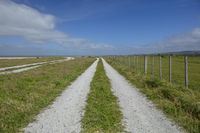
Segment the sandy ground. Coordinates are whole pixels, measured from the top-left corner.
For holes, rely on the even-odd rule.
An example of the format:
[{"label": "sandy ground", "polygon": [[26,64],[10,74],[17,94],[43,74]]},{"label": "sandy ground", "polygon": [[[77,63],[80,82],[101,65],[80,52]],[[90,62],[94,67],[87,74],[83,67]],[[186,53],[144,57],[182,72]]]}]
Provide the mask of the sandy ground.
[{"label": "sandy ground", "polygon": [[[4,71],[2,72],[0,72],[0,74],[4,74],[17,73],[29,70],[40,67],[41,66],[44,64],[48,64],[47,63],[51,64],[60,63],[66,61],[72,60],[75,58],[71,57],[67,57],[66,59],[57,60],[46,62],[42,62],[27,64],[15,66],[0,68],[0,71]],[[10,69],[17,69],[15,70],[5,71],[8,70],[9,70]]]},{"label": "sandy ground", "polygon": [[150,101],[146,99],[146,97],[139,92],[138,89],[132,86],[126,81],[124,77],[123,77],[115,70],[108,64],[103,59],[104,68],[105,66],[106,73],[110,80],[112,85],[112,90],[114,94],[118,97],[119,103],[120,106],[124,116],[124,120],[123,120],[126,126],[126,130],[132,133],[181,133],[180,129],[176,125],[166,118],[164,114],[155,107]]},{"label": "sandy ground", "polygon": [[59,96],[51,106],[38,115],[35,122],[31,123],[24,129],[25,133],[77,133],[81,131],[81,118],[84,113],[84,108],[86,104],[87,95],[89,92],[90,87],[90,83],[95,73],[98,60],[97,60],[80,76],[63,92],[61,96]]}]

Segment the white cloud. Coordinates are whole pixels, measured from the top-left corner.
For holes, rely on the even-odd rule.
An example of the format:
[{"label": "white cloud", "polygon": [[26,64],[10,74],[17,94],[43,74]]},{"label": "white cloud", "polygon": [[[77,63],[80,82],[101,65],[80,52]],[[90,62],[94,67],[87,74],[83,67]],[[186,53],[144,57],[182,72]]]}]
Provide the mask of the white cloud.
[{"label": "white cloud", "polygon": [[22,37],[26,39],[35,43],[40,43],[55,42],[61,44],[66,47],[72,47],[96,49],[103,48],[105,47],[105,45],[95,44],[84,39],[74,38],[70,37],[62,32],[56,30],[55,25],[56,18],[52,15],[48,14],[44,14],[38,11],[37,10],[23,4],[18,4],[13,2],[9,0],[0,0],[0,36],[15,36]]},{"label": "white cloud", "polygon": [[176,51],[185,51],[196,50],[200,50],[200,28],[196,28],[194,29],[190,32],[189,32],[182,34],[174,36],[171,37],[165,40],[164,40],[157,45],[154,46],[158,48],[159,48],[161,52]]},{"label": "white cloud", "polygon": [[54,16],[46,14],[43,14],[34,9],[22,4],[17,4],[11,1],[7,0],[1,0],[0,3],[0,35],[10,36],[8,35],[23,37],[30,40],[38,42],[45,41],[49,39],[62,38],[66,36],[62,33],[54,30],[55,24],[55,20]]},{"label": "white cloud", "polygon": [[120,54],[140,54],[159,53],[171,52],[184,51],[196,51],[200,50],[200,29],[198,26],[196,29],[195,27],[192,31],[180,34],[175,35],[156,43],[149,44],[143,45],[134,44],[125,46],[121,46],[117,48],[115,48],[115,53]]},{"label": "white cloud", "polygon": [[184,34],[173,36],[160,42],[151,45],[134,47],[138,45],[126,46],[114,47],[108,44],[94,43],[90,41],[85,39],[75,38],[71,37],[64,33],[56,30],[56,18],[50,14],[46,14],[42,13],[37,10],[30,7],[22,4],[18,4],[9,0],[0,0],[0,36],[16,36],[21,37],[33,42],[38,43],[42,43],[55,42],[67,48],[73,48],[82,50],[83,49],[89,50],[94,49],[99,50],[110,50],[114,53],[118,54],[119,53],[127,54],[136,53],[143,53],[162,52],[177,51],[196,50],[200,50],[200,28],[196,28],[189,32]]}]

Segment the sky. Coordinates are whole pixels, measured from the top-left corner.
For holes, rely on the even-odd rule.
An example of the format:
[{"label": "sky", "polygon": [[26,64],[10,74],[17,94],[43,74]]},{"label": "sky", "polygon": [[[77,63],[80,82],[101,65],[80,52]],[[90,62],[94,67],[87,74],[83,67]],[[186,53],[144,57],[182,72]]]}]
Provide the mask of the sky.
[{"label": "sky", "polygon": [[133,54],[156,53],[180,51],[200,50],[200,0],[118,0],[0,0],[0,56],[20,56],[49,55],[88,55]]}]

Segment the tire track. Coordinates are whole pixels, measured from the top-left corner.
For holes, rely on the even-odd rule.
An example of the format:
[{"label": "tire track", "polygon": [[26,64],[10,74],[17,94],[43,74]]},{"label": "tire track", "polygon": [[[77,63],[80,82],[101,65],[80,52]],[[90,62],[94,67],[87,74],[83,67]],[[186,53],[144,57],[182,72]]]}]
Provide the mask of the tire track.
[{"label": "tire track", "polygon": [[37,118],[35,122],[31,123],[24,129],[25,133],[73,133],[77,133],[81,131],[81,117],[84,113],[83,108],[85,107],[87,95],[89,92],[90,86],[90,82],[91,82],[95,72],[98,61],[98,58],[86,71],[73,82],[71,86],[67,87],[67,88],[55,101],[49,108],[45,110],[37,116]]},{"label": "tire track", "polygon": [[123,77],[115,70],[103,59],[103,63],[105,68],[106,73],[109,78],[111,82],[113,91],[116,96],[118,97],[120,106],[121,106],[123,114],[124,114],[124,120],[123,120],[126,126],[126,130],[132,133],[180,133],[182,132],[179,127],[178,127],[173,123],[165,117],[165,116],[162,112],[155,108],[155,107],[150,101],[146,99],[146,97],[139,92],[138,92],[136,88],[132,86],[126,81],[124,77]]},{"label": "tire track", "polygon": [[[2,68],[0,68],[0,75],[3,74],[19,73],[25,71],[26,71],[40,67],[44,65],[45,64],[53,64],[60,63],[66,61],[72,60],[75,58],[71,57],[66,58],[68,59],[56,60],[45,62],[40,62],[36,63],[28,64],[21,65],[8,67]],[[15,69],[13,70],[8,70],[10,69]]]}]

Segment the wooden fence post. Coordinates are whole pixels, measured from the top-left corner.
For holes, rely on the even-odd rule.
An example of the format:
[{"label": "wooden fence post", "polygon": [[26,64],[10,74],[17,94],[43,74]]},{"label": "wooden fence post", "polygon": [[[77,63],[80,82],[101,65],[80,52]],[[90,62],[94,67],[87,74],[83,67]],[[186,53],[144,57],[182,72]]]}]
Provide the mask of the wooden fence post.
[{"label": "wooden fence post", "polygon": [[141,68],[140,64],[141,64],[140,60],[140,56],[138,56],[138,71],[140,74],[141,70],[140,71]]},{"label": "wooden fence post", "polygon": [[142,67],[142,65],[141,67],[142,63],[141,60],[141,56],[139,56],[139,71],[141,74],[142,70],[141,71]]},{"label": "wooden fence post", "polygon": [[172,78],[172,63],[171,54],[169,57],[169,81],[171,84]]},{"label": "wooden fence post", "polygon": [[152,64],[151,69],[152,78],[154,78],[154,56],[152,56],[152,61],[151,66]]},{"label": "wooden fence post", "polygon": [[138,56],[136,56],[136,63],[137,61],[136,66],[136,71],[138,71]]},{"label": "wooden fence post", "polygon": [[162,57],[160,55],[159,61],[160,59],[159,64],[159,72],[160,78],[162,81]]},{"label": "wooden fence post", "polygon": [[147,56],[144,56],[144,70],[145,76],[147,73],[147,62],[148,64]]},{"label": "wooden fence post", "polygon": [[134,56],[134,68],[136,68],[136,56]]},{"label": "wooden fence post", "polygon": [[129,69],[130,71],[131,65],[130,60],[130,56],[128,56]]},{"label": "wooden fence post", "polygon": [[184,56],[184,60],[185,70],[185,88],[188,88],[188,56]]},{"label": "wooden fence post", "polygon": [[140,56],[138,56],[138,72],[140,72]]},{"label": "wooden fence post", "polygon": [[142,68],[143,66],[142,61],[143,63],[142,59],[142,56],[140,56],[140,70],[141,74],[143,70]]}]

